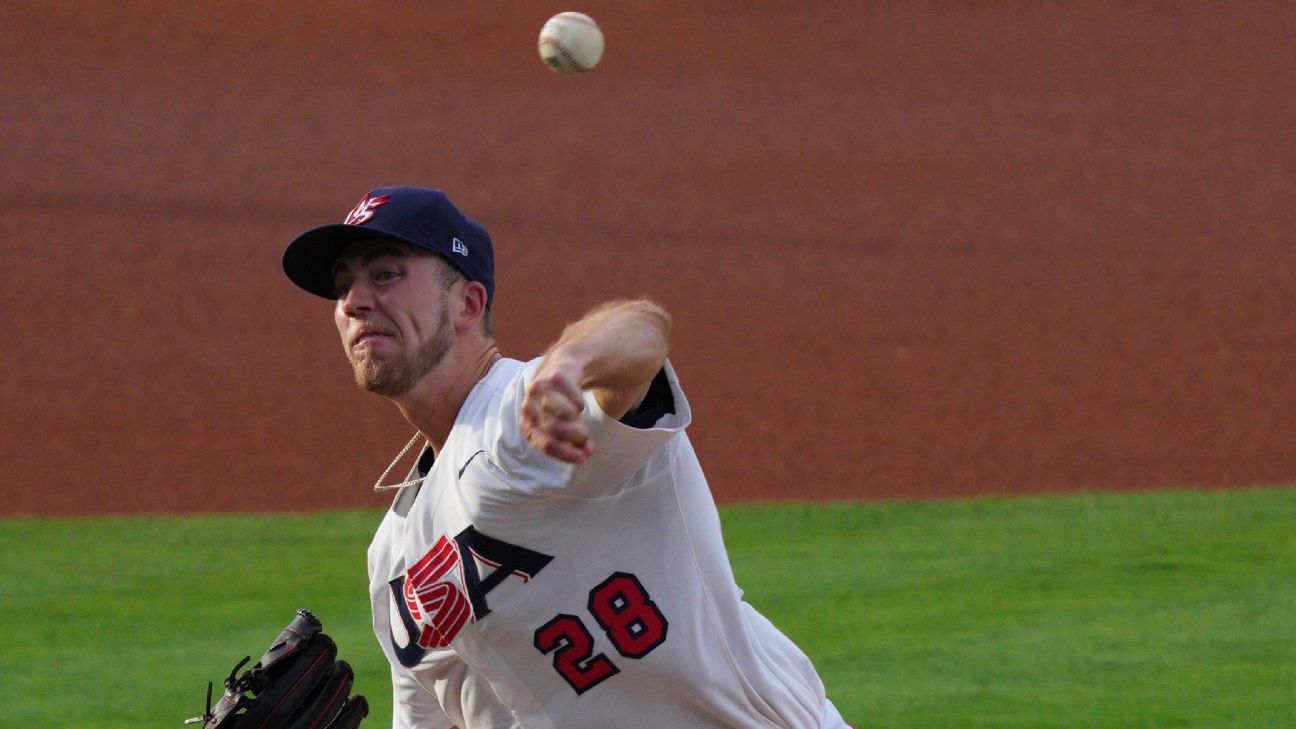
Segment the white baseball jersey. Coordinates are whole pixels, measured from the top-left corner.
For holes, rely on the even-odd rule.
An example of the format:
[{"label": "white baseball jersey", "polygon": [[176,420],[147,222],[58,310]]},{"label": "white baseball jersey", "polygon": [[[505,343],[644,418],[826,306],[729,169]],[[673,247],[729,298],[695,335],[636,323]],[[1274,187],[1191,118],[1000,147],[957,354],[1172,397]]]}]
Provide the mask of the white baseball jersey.
[{"label": "white baseball jersey", "polygon": [[[499,361],[468,395],[445,444],[420,486],[404,489],[378,529],[368,554],[374,630],[392,666],[396,727],[483,729],[572,729],[622,726],[700,729],[718,727],[817,729],[831,710],[819,678],[807,657],[765,618],[741,600],[722,541],[718,512],[684,429],[691,422],[689,406],[669,362],[655,381],[642,411],[652,422],[622,423],[605,414],[587,392],[585,418],[595,445],[593,456],[582,465],[567,464],[532,448],[521,433],[518,418],[526,387],[540,362]],[[430,465],[426,450],[419,467]]]}]

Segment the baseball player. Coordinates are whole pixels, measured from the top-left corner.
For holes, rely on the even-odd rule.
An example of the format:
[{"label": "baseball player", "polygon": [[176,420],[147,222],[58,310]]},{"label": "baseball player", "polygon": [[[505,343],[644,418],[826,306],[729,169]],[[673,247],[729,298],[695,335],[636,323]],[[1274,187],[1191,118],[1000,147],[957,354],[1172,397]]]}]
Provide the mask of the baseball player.
[{"label": "baseball player", "polygon": [[392,667],[395,729],[491,728],[568,729],[620,726],[651,728],[774,727],[805,729],[845,726],[806,655],[740,597],[726,554],[714,501],[685,431],[692,411],[666,353],[671,320],[661,307],[645,300],[604,304],[566,328],[545,356],[525,363],[500,356],[489,325],[495,284],[492,239],[437,189],[390,187],[371,190],[341,223],[316,227],[297,236],[284,251],[283,269],[296,286],[335,302],[334,319],[358,386],[392,400],[417,431],[409,445],[422,444],[417,464],[402,483],[384,473],[375,488],[394,488],[395,496],[367,555],[374,630]]}]

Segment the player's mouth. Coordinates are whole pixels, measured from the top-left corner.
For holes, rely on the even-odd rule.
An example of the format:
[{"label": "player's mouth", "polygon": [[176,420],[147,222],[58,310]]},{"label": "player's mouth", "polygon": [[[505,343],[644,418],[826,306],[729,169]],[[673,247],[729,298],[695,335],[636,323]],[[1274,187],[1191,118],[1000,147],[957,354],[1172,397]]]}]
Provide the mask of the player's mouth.
[{"label": "player's mouth", "polygon": [[351,341],[351,348],[355,349],[366,345],[371,347],[378,342],[385,340],[395,340],[395,335],[382,330],[372,329],[361,330]]}]

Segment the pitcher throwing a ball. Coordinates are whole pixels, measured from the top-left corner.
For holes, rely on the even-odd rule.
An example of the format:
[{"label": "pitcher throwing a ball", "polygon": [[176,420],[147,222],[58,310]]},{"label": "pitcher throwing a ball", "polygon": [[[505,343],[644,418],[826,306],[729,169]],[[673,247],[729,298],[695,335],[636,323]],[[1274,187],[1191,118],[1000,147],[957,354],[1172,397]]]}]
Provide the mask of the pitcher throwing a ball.
[{"label": "pitcher throwing a ball", "polygon": [[441,190],[391,186],[370,191],[344,221],[303,232],[284,250],[283,269],[296,286],[334,302],[334,319],[358,386],[391,400],[415,429],[421,455],[405,479],[379,478],[396,495],[368,551],[374,630],[391,665],[396,729],[490,728],[571,729],[622,726],[670,728],[845,727],[809,660],[792,642],[740,597],[723,544],[716,507],[686,433],[692,411],[667,356],[671,317],[658,305],[644,300],[605,303],[566,328],[544,356],[527,362],[501,357],[489,326],[495,288],[492,242],[485,229],[459,211]]}]

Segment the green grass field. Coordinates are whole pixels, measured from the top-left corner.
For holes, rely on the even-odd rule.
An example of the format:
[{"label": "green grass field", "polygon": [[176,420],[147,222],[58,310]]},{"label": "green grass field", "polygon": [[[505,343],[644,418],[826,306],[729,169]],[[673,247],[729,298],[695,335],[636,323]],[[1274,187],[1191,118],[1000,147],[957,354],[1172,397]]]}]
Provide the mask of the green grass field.
[{"label": "green grass field", "polygon": [[[1258,488],[1215,492],[1183,491],[895,503],[749,505],[722,509],[726,539],[745,595],[813,657],[835,702],[853,725],[869,727],[1296,727],[1296,488]],[[357,670],[357,686],[375,707],[367,726],[390,726],[388,669],[367,625],[364,549],[380,515],[372,511],[308,515],[0,520],[0,727],[173,727],[201,710],[207,680],[218,680],[246,653],[255,657],[298,607],[315,609]]]}]

